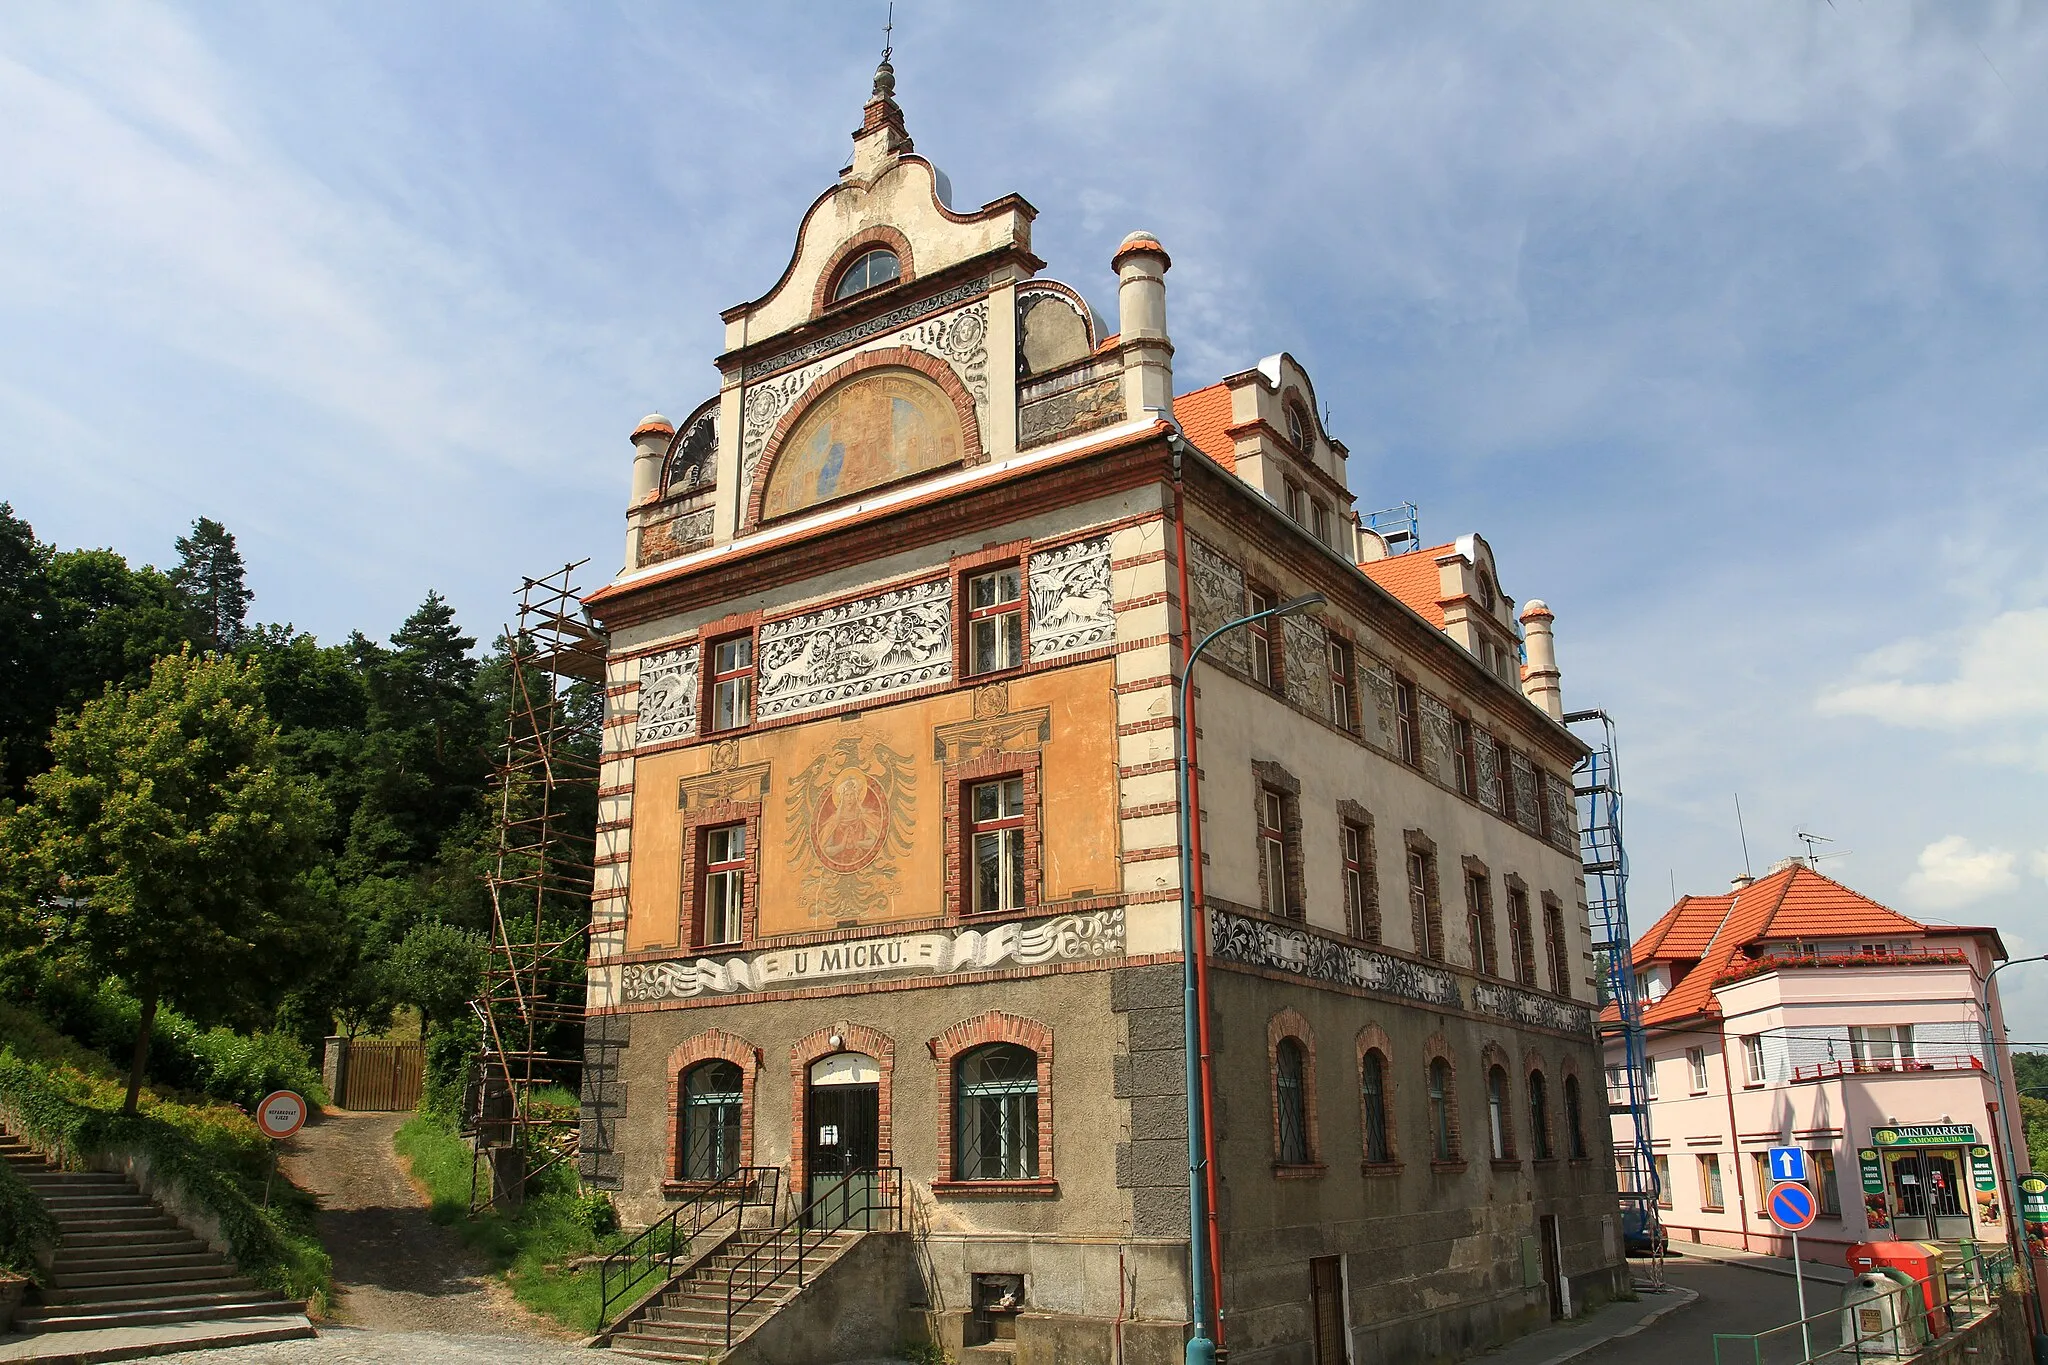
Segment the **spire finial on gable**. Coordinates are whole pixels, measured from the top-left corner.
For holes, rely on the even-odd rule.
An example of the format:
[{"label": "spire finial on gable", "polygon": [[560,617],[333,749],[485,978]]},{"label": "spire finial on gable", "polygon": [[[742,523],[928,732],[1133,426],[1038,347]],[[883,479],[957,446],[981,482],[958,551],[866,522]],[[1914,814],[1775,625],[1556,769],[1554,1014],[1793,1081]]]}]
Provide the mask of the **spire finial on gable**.
[{"label": "spire finial on gable", "polygon": [[871,145],[877,154],[886,157],[909,152],[914,148],[906,128],[902,111],[895,101],[896,79],[891,59],[893,52],[893,0],[891,0],[885,30],[885,45],[874,77],[871,96],[865,106],[862,128],[855,134],[856,152],[856,168],[863,162],[862,148],[872,137],[877,139]]}]

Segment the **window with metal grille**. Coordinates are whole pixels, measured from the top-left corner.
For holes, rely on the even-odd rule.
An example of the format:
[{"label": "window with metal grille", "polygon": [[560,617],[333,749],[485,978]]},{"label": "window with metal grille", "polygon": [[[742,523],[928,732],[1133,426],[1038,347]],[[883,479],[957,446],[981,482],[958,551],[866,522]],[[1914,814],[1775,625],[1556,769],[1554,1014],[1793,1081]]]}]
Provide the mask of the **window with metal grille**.
[{"label": "window with metal grille", "polygon": [[1563,1085],[1567,1132],[1567,1155],[1574,1160],[1586,1159],[1587,1154],[1582,1101],[1578,1079],[1573,1076],[1567,1076]]},{"label": "window with metal grille", "polygon": [[1489,880],[1485,873],[1469,872],[1466,878],[1466,895],[1468,910],[1468,939],[1474,970],[1483,975],[1497,975],[1497,968]]},{"label": "window with metal grille", "polygon": [[900,279],[900,264],[895,253],[886,249],[876,249],[862,253],[842,273],[834,289],[833,298],[836,302]]},{"label": "window with metal grille", "polygon": [[1510,884],[1507,890],[1507,899],[1511,961],[1517,981],[1528,986],[1535,983],[1535,965],[1533,931],[1530,916],[1528,894],[1525,889]]},{"label": "window with metal grille", "polygon": [[971,855],[973,867],[973,912],[981,915],[1019,910],[1025,903],[1025,822],[1024,781],[1020,776],[975,785],[970,789]]},{"label": "window with metal grille", "polygon": [[1276,1048],[1276,1089],[1277,1161],[1284,1165],[1308,1165],[1311,1161],[1307,1130],[1306,1105],[1306,1065],[1304,1049],[1299,1041],[1290,1037],[1281,1039]]},{"label": "window with metal grille", "polygon": [[[1247,630],[1253,679],[1261,685],[1270,688],[1277,687],[1272,636],[1268,625],[1273,618],[1267,617],[1250,623]],[[1274,605],[1273,596],[1261,590],[1253,589],[1248,592],[1249,615],[1271,610]]]},{"label": "window with metal grille", "polygon": [[742,727],[751,723],[754,681],[754,654],[752,636],[739,636],[716,642],[713,646],[711,728],[716,731]]},{"label": "window with metal grille", "polygon": [[1392,1160],[1386,1080],[1386,1057],[1376,1048],[1366,1050],[1361,1065],[1361,1081],[1363,1105],[1365,1160],[1374,1163],[1386,1163]]},{"label": "window with metal grille", "polygon": [[1495,1066],[1488,1071],[1487,1088],[1491,1156],[1495,1160],[1510,1159],[1514,1153],[1509,1088],[1507,1074],[1503,1068]]},{"label": "window with metal grille", "polygon": [[1378,942],[1380,935],[1378,911],[1372,889],[1370,836],[1365,826],[1357,822],[1347,821],[1342,824],[1343,878],[1348,932],[1369,942]]},{"label": "window with metal grille", "polygon": [[709,829],[705,833],[703,915],[700,946],[726,945],[740,942],[742,938],[748,852],[746,827],[743,823]]},{"label": "window with metal grille", "polygon": [[1024,662],[1023,621],[1020,569],[1014,565],[972,577],[968,581],[968,673],[978,675],[1018,667]]},{"label": "window with metal grille", "polygon": [[1294,908],[1287,876],[1286,841],[1284,816],[1285,804],[1281,793],[1268,789],[1261,792],[1260,807],[1259,856],[1264,878],[1264,910],[1277,917],[1293,916]]},{"label": "window with metal grille", "polygon": [[1349,644],[1332,639],[1329,644],[1329,677],[1332,718],[1337,725],[1348,732],[1355,732],[1357,725],[1352,699],[1353,655]]},{"label": "window with metal grille", "polygon": [[1029,1048],[1001,1042],[974,1048],[955,1062],[955,1178],[963,1180],[1002,1180],[1035,1179],[1038,1175],[1038,1058]]},{"label": "window with metal grille", "polygon": [[743,1077],[739,1067],[728,1060],[709,1060],[692,1067],[684,1076],[682,1103],[680,1179],[713,1182],[729,1175],[739,1166],[743,1099]]},{"label": "window with metal grille", "polygon": [[1429,1116],[1434,1156],[1437,1161],[1451,1161],[1457,1159],[1457,1132],[1453,1122],[1454,1080],[1449,1063],[1440,1057],[1430,1062],[1427,1073]]},{"label": "window with metal grille", "polygon": [[1528,1088],[1533,1157],[1537,1160],[1548,1160],[1553,1157],[1546,1077],[1539,1068],[1530,1072],[1527,1081]]}]

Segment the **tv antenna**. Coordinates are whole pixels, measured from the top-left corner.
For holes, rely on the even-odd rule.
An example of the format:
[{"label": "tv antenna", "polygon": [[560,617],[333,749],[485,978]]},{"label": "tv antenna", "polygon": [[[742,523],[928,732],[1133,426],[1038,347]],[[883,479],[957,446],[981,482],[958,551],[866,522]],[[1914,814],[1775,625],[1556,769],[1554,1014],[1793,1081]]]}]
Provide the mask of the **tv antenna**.
[{"label": "tv antenna", "polygon": [[887,12],[887,20],[885,24],[885,46],[882,53],[882,60],[885,64],[890,60],[893,49],[893,0],[890,0]]},{"label": "tv antenna", "polygon": [[1818,862],[1824,859],[1846,857],[1853,851],[1846,850],[1824,853],[1818,852],[1816,846],[1820,843],[1831,843],[1835,841],[1827,837],[1800,830],[1795,832],[1795,837],[1807,845],[1806,862],[1810,868],[1817,870]]}]

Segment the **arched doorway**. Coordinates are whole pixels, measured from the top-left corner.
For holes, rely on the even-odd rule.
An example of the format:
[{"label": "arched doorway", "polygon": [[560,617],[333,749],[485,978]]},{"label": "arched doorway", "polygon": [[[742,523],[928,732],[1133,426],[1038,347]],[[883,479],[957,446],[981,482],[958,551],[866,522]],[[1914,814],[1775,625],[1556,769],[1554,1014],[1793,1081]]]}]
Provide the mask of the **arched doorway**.
[{"label": "arched doorway", "polygon": [[815,1061],[809,1068],[805,1099],[805,1169],[807,1178],[806,1205],[824,1199],[812,1212],[812,1222],[832,1226],[867,1226],[863,1211],[874,1204],[873,1174],[847,1181],[851,1172],[873,1172],[880,1162],[880,1063],[864,1053],[842,1051]]}]

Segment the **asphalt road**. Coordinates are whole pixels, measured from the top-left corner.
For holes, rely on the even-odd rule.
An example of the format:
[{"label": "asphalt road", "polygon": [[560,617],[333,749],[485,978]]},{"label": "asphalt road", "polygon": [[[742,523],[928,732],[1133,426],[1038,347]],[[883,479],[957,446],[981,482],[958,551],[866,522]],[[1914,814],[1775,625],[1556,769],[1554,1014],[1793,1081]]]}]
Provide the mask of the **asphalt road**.
[{"label": "asphalt road", "polygon": [[[1717,1333],[1762,1333],[1798,1320],[1797,1291],[1792,1278],[1738,1266],[1694,1260],[1667,1261],[1667,1280],[1699,1293],[1699,1301],[1632,1336],[1595,1349],[1578,1358],[1574,1365],[1637,1365],[1648,1360],[1660,1365],[1788,1365],[1804,1358],[1796,1328],[1764,1340],[1761,1355],[1753,1354],[1749,1342],[1722,1342],[1718,1361],[1713,1337]],[[1842,1291],[1839,1285],[1808,1282],[1808,1313],[1830,1311],[1839,1305]],[[1815,1349],[1836,1338],[1824,1330],[1830,1323],[1813,1323]]]}]

